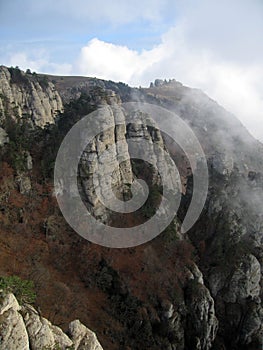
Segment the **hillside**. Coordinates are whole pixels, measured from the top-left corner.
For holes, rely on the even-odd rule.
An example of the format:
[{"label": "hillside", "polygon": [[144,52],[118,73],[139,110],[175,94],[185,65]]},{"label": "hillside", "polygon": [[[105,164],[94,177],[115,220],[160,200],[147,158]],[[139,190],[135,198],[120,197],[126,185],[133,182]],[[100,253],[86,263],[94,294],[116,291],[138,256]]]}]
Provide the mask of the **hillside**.
[{"label": "hillside", "polygon": [[[103,349],[157,349],[205,349],[260,349],[263,345],[262,272],[262,231],[263,173],[262,145],[254,139],[236,118],[199,90],[188,88],[174,80],[167,82],[157,80],[148,88],[131,88],[125,84],[84,77],[62,77],[27,74],[17,69],[0,66],[0,222],[0,276],[15,275],[35,282],[37,296],[36,304],[44,316],[65,331],[72,320],[77,319],[95,332]],[[102,116],[109,126],[86,147],[80,159],[78,170],[78,188],[84,203],[93,216],[114,227],[125,228],[145,224],[158,210],[164,189],[158,171],[147,162],[131,159],[130,139],[139,143],[146,141],[151,144],[147,151],[156,167],[162,169],[166,167],[165,154],[169,153],[179,170],[182,187],[180,191],[181,201],[177,215],[168,227],[154,239],[137,246],[119,249],[100,246],[85,239],[76,233],[64,219],[56,199],[53,178],[57,152],[68,131],[85,116],[97,110],[107,111]],[[198,175],[198,161],[192,166],[191,159],[197,155],[194,147],[187,154],[178,141],[173,139],[155,124],[149,128],[148,118],[154,118],[150,113],[145,117],[142,112],[140,125],[126,123],[129,117],[123,110],[126,102],[147,103],[174,112],[193,130],[205,154],[208,171],[208,194],[200,217],[186,234],[180,229],[194,197],[201,197],[202,193],[195,192],[195,180]],[[131,198],[130,188],[135,178],[145,180],[149,187],[149,198],[140,210],[130,213],[118,213],[106,209],[96,197],[97,187],[105,193],[112,187],[118,198],[126,200]],[[105,179],[115,169],[111,186],[101,178],[96,184],[89,182],[100,163],[108,164],[110,159],[109,166],[104,168]],[[102,125],[99,114],[94,120],[94,124]],[[61,192],[71,190],[63,183]],[[119,155],[124,155],[125,162],[119,163]],[[113,147],[121,141],[121,148]],[[103,160],[103,154],[109,155]]]}]

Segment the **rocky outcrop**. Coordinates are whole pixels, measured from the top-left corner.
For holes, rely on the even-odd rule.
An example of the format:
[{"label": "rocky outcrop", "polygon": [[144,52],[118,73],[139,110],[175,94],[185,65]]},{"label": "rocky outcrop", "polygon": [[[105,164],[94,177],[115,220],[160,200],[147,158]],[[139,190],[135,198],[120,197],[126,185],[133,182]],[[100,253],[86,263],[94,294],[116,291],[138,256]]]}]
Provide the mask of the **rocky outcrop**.
[{"label": "rocky outcrop", "polygon": [[33,307],[27,305],[27,306],[22,307],[21,314],[22,312],[24,322],[30,341],[30,345],[32,350],[36,350],[41,349],[44,347],[53,347],[56,345],[63,349],[72,346],[72,342],[67,335],[65,335],[59,327],[54,326],[46,319],[40,316]]},{"label": "rocky outcrop", "polygon": [[193,265],[188,267],[185,275],[186,279],[184,298],[180,303],[175,306],[170,302],[164,300],[161,305],[161,323],[162,325],[170,336],[171,346],[173,346],[179,350],[187,349],[196,350],[208,350],[212,348],[217,334],[218,326],[218,321],[215,312],[215,308],[214,301],[210,294],[208,288],[204,285],[202,273],[194,263]]},{"label": "rocky outcrop", "polygon": [[5,297],[1,296],[1,300],[3,297],[0,308],[0,349],[4,350],[8,349],[11,350],[15,350],[19,349],[24,350],[29,350],[29,340],[25,325],[22,317],[19,312],[21,308],[20,307],[16,299],[13,294],[9,294]]},{"label": "rocky outcrop", "polygon": [[44,77],[24,73],[17,68],[7,68],[1,65],[0,70],[0,113],[2,122],[6,117],[8,115],[19,118],[26,116],[27,120],[31,120],[33,124],[42,127],[48,123],[53,123],[57,114],[63,110],[63,104],[60,96],[53,83]]},{"label": "rocky outcrop", "polygon": [[[161,184],[159,174],[168,174],[170,163],[170,159],[166,151],[163,139],[160,131],[149,116],[141,113],[133,114],[134,122],[127,122],[127,116],[123,108],[116,95],[111,92],[111,96],[107,96],[107,102],[101,103],[100,107],[94,116],[94,130],[96,124],[102,132],[97,135],[87,147],[83,153],[79,167],[80,183],[87,205],[95,216],[105,221],[109,218],[106,208],[110,207],[112,201],[105,202],[100,199],[111,199],[113,192],[118,199],[125,200],[129,196],[131,184],[133,183],[135,175],[131,162],[132,157],[133,158],[146,160],[152,167],[148,185],[157,185]],[[172,188],[176,188],[179,179],[174,178],[171,184],[166,184]]]},{"label": "rocky outcrop", "polygon": [[249,298],[252,300],[259,297],[260,293],[260,289],[261,269],[260,264],[256,258],[256,257],[250,254],[243,257],[242,261],[238,265],[233,272],[228,280],[227,285],[226,291],[223,295],[224,301],[231,303],[241,302],[247,298]]},{"label": "rocky outcrop", "polygon": [[29,194],[31,190],[31,181],[29,175],[28,177],[25,173],[21,173],[17,175],[16,179],[17,185],[18,183],[19,190],[21,194]]},{"label": "rocky outcrop", "polygon": [[7,134],[3,128],[0,128],[0,147],[4,145],[9,142],[9,139]]},{"label": "rocky outcrop", "polygon": [[[110,198],[111,191],[122,194],[124,196],[132,182],[133,176],[130,159],[128,151],[128,145],[125,139],[126,129],[124,113],[120,105],[113,101],[111,106],[104,104],[102,112],[98,111],[96,115],[96,123],[103,132],[98,134],[85,150],[81,159],[80,168],[81,185],[91,209],[95,215],[103,220],[107,218],[104,205],[99,201],[99,197]],[[109,179],[112,179],[112,183],[108,183]]]},{"label": "rocky outcrop", "polygon": [[74,320],[76,321],[71,322],[69,326],[69,333],[72,340],[74,344],[74,349],[81,350],[103,350],[97,339],[95,333],[86,328],[79,320]]},{"label": "rocky outcrop", "polygon": [[209,290],[202,284],[198,282],[193,280],[188,285],[186,291],[186,305],[189,311],[189,314],[187,318],[187,327],[186,342],[191,349],[202,350],[207,350],[211,348],[216,336],[218,327],[218,322],[215,314],[214,301],[210,294]]},{"label": "rocky outcrop", "polygon": [[81,350],[103,350],[97,339],[96,335],[77,320],[70,323],[69,328],[69,336],[64,333],[60,328],[51,324],[48,320],[43,317],[30,305],[24,305],[21,307],[13,294],[5,294],[2,292],[0,296],[0,350],[25,350],[60,349],[64,350],[68,349]]},{"label": "rocky outcrop", "polygon": [[217,334],[218,326],[218,321],[215,312],[215,308],[214,301],[210,293],[208,288],[204,285],[202,273],[194,263],[189,270],[190,273],[188,277],[189,279],[185,289],[185,301],[187,312],[187,331],[185,335],[186,344],[190,349],[203,350],[207,350],[211,349]]},{"label": "rocky outcrop", "polygon": [[[225,332],[229,334],[231,345],[237,343],[241,346],[249,346],[253,349],[253,345],[259,348],[263,346],[262,336],[263,332],[263,309],[261,303],[261,289],[260,285],[261,277],[261,267],[259,262],[256,257],[251,254],[246,254],[237,262],[235,267],[231,269],[231,265],[226,269],[219,268],[212,270],[209,281],[209,285],[218,308],[218,317],[225,322]],[[229,331],[230,330],[237,336],[233,337]]]},{"label": "rocky outcrop", "polygon": [[[263,258],[262,249],[262,231],[263,174],[262,146],[243,127],[239,121],[200,91],[184,87],[179,82],[158,80],[148,89],[131,89],[124,84],[79,77],[42,77],[0,67],[0,124],[8,114],[16,118],[27,117],[32,124],[41,126],[54,121],[57,109],[62,110],[60,95],[65,104],[71,101],[67,112],[59,119],[62,133],[68,128],[61,125],[70,119],[71,125],[93,109],[99,109],[93,124],[103,129],[85,149],[79,164],[79,184],[84,201],[94,215],[106,222],[110,216],[99,199],[101,195],[108,197],[112,191],[118,199],[129,198],[131,185],[136,176],[134,164],[130,159],[132,152],[129,140],[140,146],[145,139],[147,146],[141,149],[141,156],[149,159],[153,165],[151,175],[147,174],[150,184],[159,184],[159,175],[155,169],[167,166],[164,151],[157,152],[157,146],[164,150],[169,145],[155,126],[149,128],[144,117],[138,113],[137,122],[126,125],[127,116],[122,107],[122,102],[131,100],[154,103],[174,111],[191,126],[206,153],[209,171],[209,190],[207,202],[201,217],[189,233],[189,237],[196,247],[198,265],[185,263],[186,250],[176,260],[184,262],[178,265],[172,258],[176,246],[177,228],[173,226],[168,236],[158,238],[160,261],[156,258],[152,270],[146,270],[140,249],[129,250],[125,257],[115,257],[115,268],[124,284],[130,292],[129,297],[146,295],[148,305],[140,312],[145,316],[130,312],[130,305],[136,309],[125,293],[117,296],[121,286],[105,287],[113,284],[114,274],[106,273],[102,268],[102,278],[98,272],[100,265],[94,262],[95,258],[83,243],[76,244],[76,260],[72,260],[72,254],[66,255],[67,245],[66,228],[57,224],[58,218],[55,214],[42,219],[47,223],[46,237],[53,221],[54,230],[59,239],[50,240],[50,250],[56,242],[63,247],[56,247],[56,263],[64,268],[66,261],[76,268],[81,257],[83,268],[78,275],[85,283],[87,299],[94,284],[104,292],[113,295],[107,295],[108,305],[103,305],[98,313],[102,314],[106,307],[107,316],[102,321],[102,326],[95,325],[104,341],[111,333],[111,340],[115,347],[165,349],[261,349],[263,336],[262,281]],[[17,344],[16,333],[21,334],[26,350],[30,336],[36,349],[46,338],[51,342],[74,343],[75,348],[101,348],[96,342],[96,336],[77,321],[70,324],[68,336],[44,319],[30,307],[24,307],[19,311],[3,307],[1,321],[4,339],[3,348],[8,348],[7,342]],[[15,178],[19,194],[31,200],[36,180],[32,171],[32,157],[23,149],[24,170],[16,173]],[[191,198],[191,170],[185,156],[171,141],[171,153],[178,162],[178,169],[183,171],[185,189],[178,222],[183,219]],[[114,254],[97,248],[98,260],[114,260]],[[50,127],[46,136],[42,139],[44,156],[47,139],[57,138]],[[0,147],[8,142],[8,135],[0,127]],[[134,254],[134,259],[127,268],[122,264],[129,254]],[[122,322],[122,336],[114,322],[108,320]],[[39,167],[40,160],[29,150],[33,155],[34,166]],[[145,250],[145,261],[149,262],[150,250]],[[80,309],[80,318],[84,319],[86,310]],[[96,176],[99,167],[103,168],[102,176]],[[5,215],[6,198],[0,215]],[[147,285],[152,282],[155,287],[147,290]],[[114,314],[112,310],[113,302],[118,311]],[[13,231],[8,220],[7,230]],[[19,216],[17,208],[13,220]],[[20,227],[14,225],[14,232]],[[39,233],[39,223],[35,231]],[[64,186],[70,192],[70,186]],[[118,316],[123,311],[122,319]],[[136,218],[132,223],[138,224]]]}]

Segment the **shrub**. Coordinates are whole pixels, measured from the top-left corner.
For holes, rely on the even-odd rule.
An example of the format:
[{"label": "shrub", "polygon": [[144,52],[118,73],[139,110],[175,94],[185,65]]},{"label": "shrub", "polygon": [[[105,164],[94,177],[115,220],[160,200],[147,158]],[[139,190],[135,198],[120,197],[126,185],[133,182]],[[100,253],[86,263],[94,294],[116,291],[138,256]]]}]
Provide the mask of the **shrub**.
[{"label": "shrub", "polygon": [[43,90],[47,89],[49,85],[49,80],[47,76],[41,75],[40,77],[38,74],[37,78],[38,82]]},{"label": "shrub", "polygon": [[13,67],[8,68],[8,70],[10,74],[11,78],[11,82],[12,84],[25,85],[25,86],[29,85],[29,82],[27,78],[22,72],[17,65],[15,68]]},{"label": "shrub", "polygon": [[0,289],[7,293],[13,293],[17,299],[20,305],[21,304],[26,304],[24,303],[32,304],[35,302],[36,298],[36,294],[34,289],[34,285],[33,281],[20,279],[18,276],[6,276],[4,277],[0,277]]}]

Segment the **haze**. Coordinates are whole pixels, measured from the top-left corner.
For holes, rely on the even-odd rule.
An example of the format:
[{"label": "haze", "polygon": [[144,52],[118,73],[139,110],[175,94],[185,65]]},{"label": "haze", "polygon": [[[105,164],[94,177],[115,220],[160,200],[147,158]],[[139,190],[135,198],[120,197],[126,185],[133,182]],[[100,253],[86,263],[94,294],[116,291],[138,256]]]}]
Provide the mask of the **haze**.
[{"label": "haze", "polygon": [[259,0],[203,1],[136,0],[132,2],[115,0],[111,1],[60,0],[54,1],[13,0],[9,2],[0,1],[0,64],[18,66],[23,69],[29,68],[33,71],[52,74],[95,76],[99,78],[125,82],[133,86],[147,86],[157,78],[174,78],[186,85],[201,89],[237,116],[256,138],[263,142],[263,46],[261,42],[263,35],[263,2]]}]

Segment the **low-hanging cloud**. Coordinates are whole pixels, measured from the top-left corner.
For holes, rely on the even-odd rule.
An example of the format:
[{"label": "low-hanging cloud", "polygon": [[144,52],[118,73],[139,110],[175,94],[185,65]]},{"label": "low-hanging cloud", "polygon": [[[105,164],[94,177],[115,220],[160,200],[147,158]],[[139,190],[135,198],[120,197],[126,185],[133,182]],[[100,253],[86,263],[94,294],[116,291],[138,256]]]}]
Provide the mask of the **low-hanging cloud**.
[{"label": "low-hanging cloud", "polygon": [[263,86],[263,65],[226,61],[207,49],[201,49],[193,48],[184,35],[184,25],[170,29],[162,38],[161,43],[150,50],[144,50],[140,52],[130,49],[124,46],[116,45],[95,39],[91,40],[88,45],[82,48],[79,58],[73,67],[73,71],[82,75],[95,76],[100,78],[126,82],[134,86],[146,86],[156,78],[174,78],[192,87],[200,88],[230,111],[234,113],[257,138],[263,140],[263,97],[261,93]]},{"label": "low-hanging cloud", "polygon": [[[44,28],[49,34],[54,32],[54,27],[65,29],[70,22],[70,31],[76,35],[74,28],[83,29],[87,23],[107,24],[107,29],[113,26],[115,30],[124,28],[128,32],[128,25],[137,26],[142,20],[144,25],[148,22],[149,26],[161,28],[165,22],[165,30],[157,30],[159,41],[154,45],[148,43],[148,49],[139,49],[140,45],[132,45],[137,49],[131,49],[128,42],[116,44],[115,39],[102,40],[93,35],[93,39],[72,49],[67,49],[74,52],[70,59],[65,55],[57,61],[53,55],[49,55],[48,48],[32,54],[32,48],[19,50],[13,47],[12,51],[2,48],[5,65],[18,65],[24,69],[29,68],[36,71],[54,74],[95,76],[99,78],[121,81],[136,86],[148,86],[150,82],[158,78],[174,78],[188,86],[200,88],[238,117],[254,136],[263,141],[263,47],[260,43],[263,33],[263,4],[261,0],[220,0],[204,0],[197,2],[193,0],[182,1],[140,0],[134,2],[112,1],[110,6],[103,0],[94,3],[83,0],[65,0],[63,7],[60,0],[51,4],[51,0],[39,3],[32,0],[15,0],[1,5],[0,17],[2,22],[12,23],[7,14],[19,14],[17,21],[37,23],[36,32],[44,20],[49,24]],[[25,18],[20,16],[21,5],[25,10]],[[172,24],[168,31],[167,24],[170,20]],[[161,37],[160,32],[164,33]]]}]

